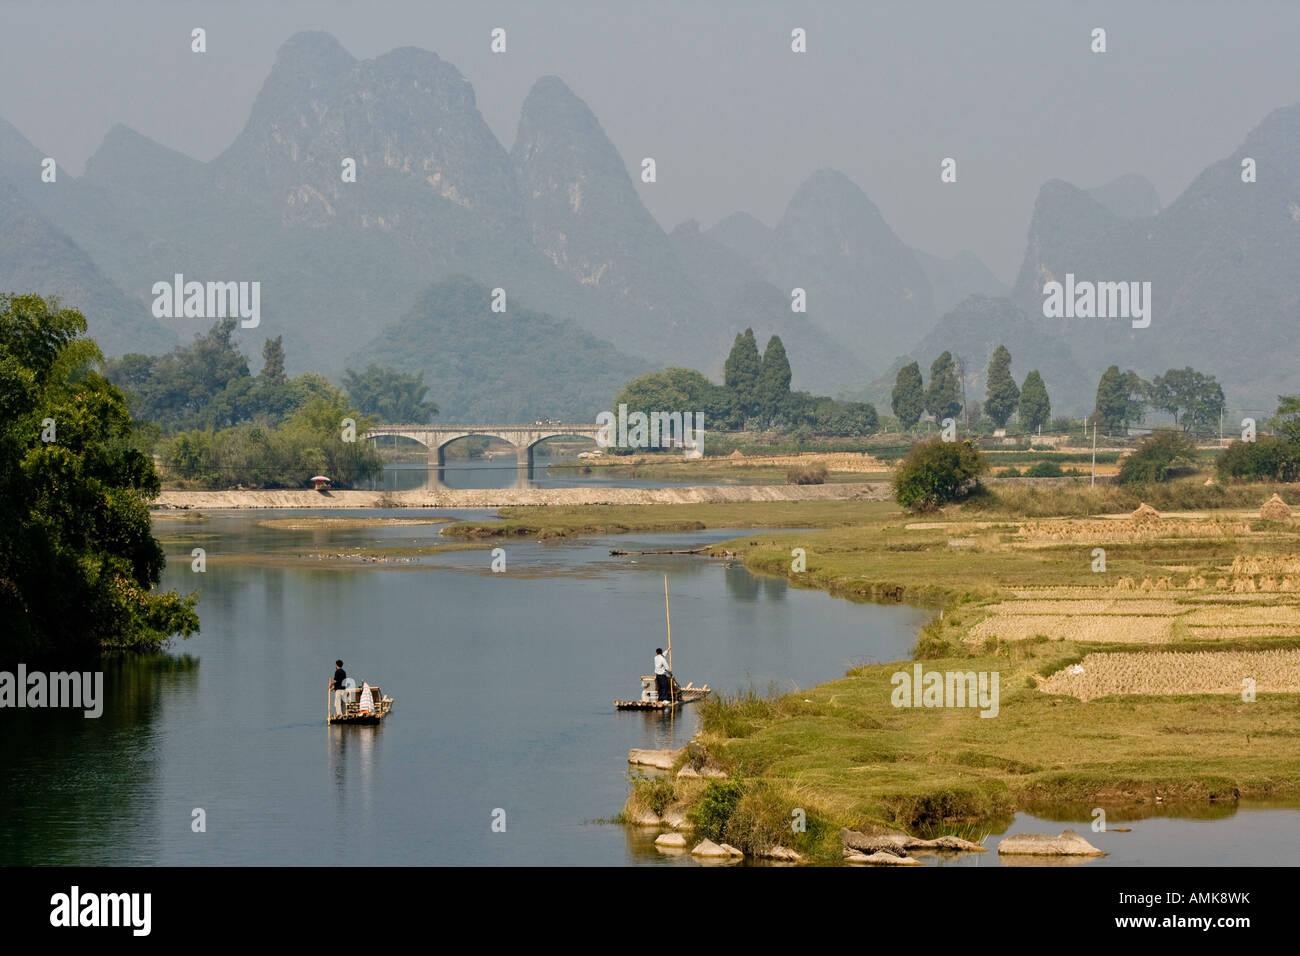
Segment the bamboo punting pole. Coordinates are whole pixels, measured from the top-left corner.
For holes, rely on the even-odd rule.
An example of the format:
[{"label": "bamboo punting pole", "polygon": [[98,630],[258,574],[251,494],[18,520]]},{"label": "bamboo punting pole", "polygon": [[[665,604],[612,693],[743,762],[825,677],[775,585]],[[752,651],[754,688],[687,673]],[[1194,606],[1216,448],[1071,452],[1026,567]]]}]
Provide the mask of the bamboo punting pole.
[{"label": "bamboo punting pole", "polygon": [[673,689],[672,645],[671,638],[671,624],[668,587],[668,577],[665,573],[664,580],[666,621],[667,625],[667,659],[670,681],[670,704],[675,704],[675,692]]},{"label": "bamboo punting pole", "polygon": [[664,575],[665,606],[667,626],[667,660],[670,671],[672,668],[672,654],[671,631],[671,624],[669,604],[668,579],[667,575]]}]

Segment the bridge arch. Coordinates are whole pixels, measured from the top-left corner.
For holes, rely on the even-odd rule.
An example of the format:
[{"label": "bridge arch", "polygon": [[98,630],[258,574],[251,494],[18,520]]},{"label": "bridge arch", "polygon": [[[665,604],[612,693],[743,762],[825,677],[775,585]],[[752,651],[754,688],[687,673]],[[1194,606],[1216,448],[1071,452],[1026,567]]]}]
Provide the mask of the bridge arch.
[{"label": "bridge arch", "polygon": [[532,468],[535,446],[546,439],[560,437],[588,438],[594,441],[602,427],[598,425],[547,424],[526,426],[514,425],[497,426],[479,425],[460,426],[452,425],[384,425],[369,430],[364,437],[370,439],[391,435],[407,438],[425,446],[427,450],[428,464],[431,469],[445,467],[445,447],[455,441],[474,436],[496,438],[517,448],[517,463],[520,468]]}]

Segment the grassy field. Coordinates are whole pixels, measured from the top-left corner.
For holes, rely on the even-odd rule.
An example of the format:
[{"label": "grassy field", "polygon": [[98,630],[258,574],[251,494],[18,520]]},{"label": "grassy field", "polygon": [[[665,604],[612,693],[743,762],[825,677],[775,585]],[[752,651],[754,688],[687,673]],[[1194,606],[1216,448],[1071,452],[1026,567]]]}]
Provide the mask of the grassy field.
[{"label": "grassy field", "polygon": [[549,538],[604,534],[639,533],[662,533],[705,530],[711,528],[824,528],[858,524],[898,510],[892,502],[829,500],[825,501],[748,502],[685,504],[504,507],[498,509],[499,521],[455,523],[445,528],[443,534],[464,537],[522,537]]},{"label": "grassy field", "polygon": [[688,482],[721,482],[745,484],[786,484],[790,468],[817,461],[825,462],[829,471],[826,481],[830,483],[888,479],[888,465],[872,456],[856,452],[835,452],[780,455],[769,452],[760,456],[735,459],[724,457],[685,459],[675,455],[607,457],[579,462],[551,465],[550,469],[558,473],[599,474],[623,478],[644,478]]}]

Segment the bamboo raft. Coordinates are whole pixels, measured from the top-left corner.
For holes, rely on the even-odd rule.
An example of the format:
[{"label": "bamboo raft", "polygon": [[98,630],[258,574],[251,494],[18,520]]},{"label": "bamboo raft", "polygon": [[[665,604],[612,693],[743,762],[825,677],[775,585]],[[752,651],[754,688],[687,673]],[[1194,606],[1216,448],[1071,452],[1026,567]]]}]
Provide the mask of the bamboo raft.
[{"label": "bamboo raft", "polygon": [[[684,704],[698,700],[708,695],[711,691],[707,684],[697,688],[691,681],[685,688],[681,687],[671,672],[672,656],[672,646],[671,623],[668,598],[668,582],[666,574],[664,580],[665,606],[667,629],[667,658],[670,682],[670,697],[667,701],[658,699],[655,691],[656,681],[654,676],[641,675],[642,694],[639,700],[614,700],[614,707],[619,710],[644,710],[671,711]],[[650,553],[672,553],[670,552],[646,552]]]},{"label": "bamboo raft", "polygon": [[[663,700],[651,699],[644,693],[642,699],[630,700],[614,700],[614,707],[621,710],[669,710],[690,702],[696,701],[708,695],[711,691],[707,684],[697,688],[692,682],[682,688],[672,677],[672,700]],[[655,687],[654,676],[643,676],[641,678],[644,690]]]},{"label": "bamboo raft", "polygon": [[378,725],[390,712],[395,699],[383,695],[378,685],[369,685],[374,702],[374,710],[366,713],[360,712],[360,702],[361,688],[356,688],[346,696],[344,704],[345,711],[344,715],[335,715],[333,704],[334,691],[331,683],[327,683],[327,724]]}]

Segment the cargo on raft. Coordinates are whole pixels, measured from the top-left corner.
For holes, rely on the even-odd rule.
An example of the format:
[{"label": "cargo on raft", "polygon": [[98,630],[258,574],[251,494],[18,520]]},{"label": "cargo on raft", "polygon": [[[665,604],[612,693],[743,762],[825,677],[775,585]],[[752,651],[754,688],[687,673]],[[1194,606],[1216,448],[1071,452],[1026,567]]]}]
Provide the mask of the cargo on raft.
[{"label": "cargo on raft", "polygon": [[327,684],[327,724],[377,725],[390,713],[394,700],[390,697],[383,695],[378,685],[364,685],[361,689],[351,688],[344,698],[344,714],[334,714],[333,701],[334,691],[331,684]]},{"label": "cargo on raft", "polygon": [[641,676],[642,685],[642,696],[637,700],[614,700],[615,709],[626,710],[669,710],[686,703],[697,701],[712,692],[707,684],[697,688],[692,682],[685,687],[681,687],[674,677],[670,677],[672,692],[670,700],[657,700],[654,676]]}]

